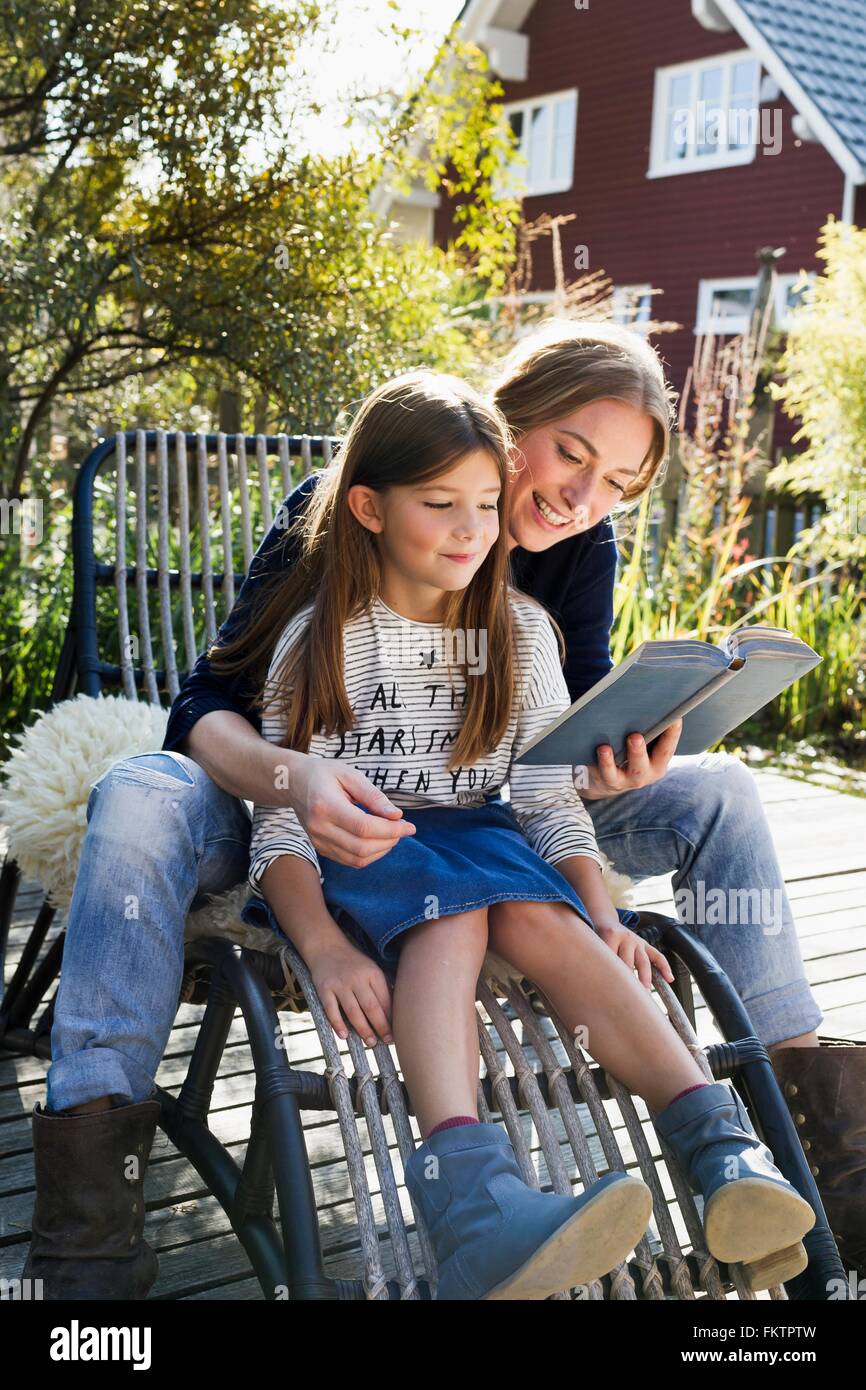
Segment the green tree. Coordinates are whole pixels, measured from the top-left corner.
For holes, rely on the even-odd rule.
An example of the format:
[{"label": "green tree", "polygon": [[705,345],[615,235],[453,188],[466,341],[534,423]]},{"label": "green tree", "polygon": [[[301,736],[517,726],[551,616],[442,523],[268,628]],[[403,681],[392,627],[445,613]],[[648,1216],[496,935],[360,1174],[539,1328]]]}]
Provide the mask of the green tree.
[{"label": "green tree", "polygon": [[[3,491],[12,496],[22,491],[38,434],[56,401],[81,402],[101,421],[111,414],[112,389],[136,377],[169,383],[173,372],[191,373],[204,389],[238,379],[275,403],[275,424],[290,429],[330,428],[337,407],[408,363],[459,366],[468,352],[460,311],[466,276],[500,284],[512,248],[516,206],[491,196],[491,180],[508,141],[501,131],[483,56],[450,35],[415,92],[359,96],[347,119],[366,119],[365,140],[339,159],[316,156],[303,145],[306,121],[327,103],[301,57],[328,41],[340,16],[336,0],[275,5],[262,0],[173,0],[156,8],[143,0],[2,0],[0,32],[0,333],[5,350],[0,372],[0,427]],[[462,204],[462,233],[454,252],[397,243],[371,211],[370,198],[385,177],[433,182],[447,171]],[[393,42],[407,42],[407,34],[394,28]]]},{"label": "green tree", "polygon": [[800,534],[794,552],[814,552],[832,560],[862,560],[866,555],[866,230],[831,219],[820,231],[817,255],[826,264],[803,301],[792,313],[786,348],[778,363],[784,381],[771,383],[771,392],[789,415],[801,417],[802,424],[792,441],[808,440],[804,452],[783,460],[767,477],[767,486],[801,493],[810,489],[824,498],[827,508],[816,524]]},{"label": "green tree", "polygon": [[[342,13],[338,0],[101,0],[0,0],[0,498],[36,497],[44,503],[44,538],[35,549],[22,548],[18,534],[0,534],[0,579],[6,597],[0,616],[0,740],[22,725],[47,699],[70,606],[70,465],[48,448],[51,430],[76,434],[75,462],[98,435],[139,425],[213,427],[218,387],[229,384],[266,406],[268,428],[312,432],[334,429],[338,411],[396,371],[421,364],[460,371],[472,363],[478,295],[502,284],[512,252],[518,205],[492,195],[498,162],[512,148],[482,52],[449,33],[424,78],[405,91],[360,91],[340,105],[317,78],[317,59],[333,41]],[[381,187],[441,180],[457,198],[460,235],[451,251],[398,241],[374,210]],[[327,158],[310,150],[309,122],[322,114],[352,126],[346,154]],[[413,39],[395,8],[390,40],[408,54]]]}]

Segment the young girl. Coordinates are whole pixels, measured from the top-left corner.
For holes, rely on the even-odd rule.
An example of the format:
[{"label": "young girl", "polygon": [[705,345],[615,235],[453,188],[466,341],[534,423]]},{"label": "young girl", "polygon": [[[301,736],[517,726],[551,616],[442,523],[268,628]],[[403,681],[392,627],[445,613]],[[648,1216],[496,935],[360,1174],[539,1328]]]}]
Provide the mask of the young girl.
[{"label": "young girl", "polygon": [[[592,824],[567,767],[516,766],[515,754],[569,704],[554,630],[545,609],[508,585],[506,521],[509,439],[499,412],[458,380],[422,372],[399,377],[365,401],[303,516],[301,560],[265,594],[241,640],[212,649],[214,663],[259,677],[267,739],[323,757],[347,759],[412,818],[395,846],[342,864],[318,854],[292,809],[255,806],[249,882],[256,894],[244,914],[286,934],[305,958],[327,1016],[342,1037],[348,1020],[368,1042],[393,1039],[423,1140],[406,1165],[407,1189],[430,1232],[438,1260],[438,1299],[540,1299],[599,1277],[627,1257],[648,1226],[652,1196],[641,1179],[612,1171],[578,1197],[529,1189],[504,1129],[476,1118],[479,1051],[474,997],[485,953],[491,948],[543,988],[570,1029],[584,1028],[591,1056],[646,1102],[703,1200],[707,1246],[721,1261],[755,1261],[801,1240],[815,1214],[772,1164],[770,1152],[751,1134],[739,1099],[722,1084],[707,1085],[690,1054],[617,951],[623,927],[604,889]],[[646,958],[672,978],[662,953],[645,945]]]}]

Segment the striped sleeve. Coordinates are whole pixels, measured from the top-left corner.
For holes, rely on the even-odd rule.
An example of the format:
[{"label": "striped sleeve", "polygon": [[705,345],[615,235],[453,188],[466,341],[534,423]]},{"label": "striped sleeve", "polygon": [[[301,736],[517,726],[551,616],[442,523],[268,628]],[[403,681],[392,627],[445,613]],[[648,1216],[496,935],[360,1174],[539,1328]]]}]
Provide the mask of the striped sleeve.
[{"label": "striped sleeve", "polygon": [[[261,896],[260,879],[272,862],[285,854],[308,859],[316,868],[322,883],[323,877],[316,850],[294,810],[287,806],[271,807],[256,803],[254,807],[250,851],[249,883],[253,891]],[[305,609],[295,616],[284,630],[275,647],[267,677],[268,685],[275,681],[283,661],[308,620],[310,609]],[[282,730],[273,702],[265,704],[262,721],[262,735],[273,743],[281,743]]]},{"label": "striped sleeve", "polygon": [[[585,856],[602,865],[592,820],[574,784],[572,765],[531,766],[512,763],[509,776],[511,806],[527,838],[537,853],[552,864],[570,856]],[[514,757],[571,704],[560,661],[556,637],[546,613],[535,610],[534,622],[526,624],[526,635],[520,639],[522,686],[514,751]]]}]

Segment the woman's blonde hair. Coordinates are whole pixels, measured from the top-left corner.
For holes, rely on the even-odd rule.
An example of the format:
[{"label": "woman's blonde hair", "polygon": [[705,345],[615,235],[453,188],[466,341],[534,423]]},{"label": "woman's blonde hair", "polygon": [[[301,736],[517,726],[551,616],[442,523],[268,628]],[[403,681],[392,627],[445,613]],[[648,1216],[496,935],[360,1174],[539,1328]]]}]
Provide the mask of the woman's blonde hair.
[{"label": "woman's blonde hair", "polygon": [[[489,659],[485,673],[467,681],[464,720],[447,767],[469,764],[493,750],[505,735],[515,694],[516,675],[512,651],[512,616],[508,598],[508,487],[511,439],[500,413],[474,389],[456,377],[424,370],[400,375],[374,390],[360,405],[333,461],[323,472],[309,503],[284,536],[298,539],[300,555],[290,569],[276,573],[257,599],[253,618],[234,639],[213,644],[207,656],[217,673],[253,679],[259,707],[272,701],[284,724],[286,746],[307,752],[313,733],[342,734],[353,727],[355,716],[347,695],[343,665],[343,628],[370,605],[382,586],[382,555],[375,536],[357,520],[348,505],[347,493],[356,484],[384,493],[393,486],[425,483],[451,470],[466,454],[483,449],[495,463],[501,484],[498,537],[466,588],[449,593],[443,625],[454,631],[486,631]],[[274,682],[266,682],[271,655],[287,621],[312,601],[311,621],[284,661]]]},{"label": "woman's blonde hair", "polygon": [[676,394],[666,380],[659,357],[649,343],[634,330],[606,320],[553,320],[525,336],[499,365],[492,386],[492,398],[504,416],[519,448],[520,437],[539,427],[565,417],[600,399],[617,399],[647,414],[653,422],[653,440],[637,475],[623,492],[621,502],[635,502],[663,475],[676,416],[675,405]]}]

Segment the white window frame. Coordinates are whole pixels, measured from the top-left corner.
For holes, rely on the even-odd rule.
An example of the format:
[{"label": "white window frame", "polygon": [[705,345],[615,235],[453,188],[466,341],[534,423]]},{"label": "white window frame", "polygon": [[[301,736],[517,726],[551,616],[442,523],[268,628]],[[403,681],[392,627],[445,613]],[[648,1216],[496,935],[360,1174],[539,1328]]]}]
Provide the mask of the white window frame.
[{"label": "white window frame", "polygon": [[[757,281],[757,274],[751,276],[702,279],[699,284],[697,313],[694,333],[733,336],[747,332],[751,314],[745,314],[733,319],[715,318],[710,312],[713,297],[718,290],[727,288],[738,289],[747,287],[753,289]],[[801,272],[777,273],[774,289],[773,325],[786,333],[790,323],[789,312],[787,308],[787,293],[790,287],[799,281]],[[815,272],[806,272],[809,285],[815,282]]]},{"label": "white window frame", "polygon": [[750,312],[735,318],[723,319],[712,314],[711,309],[714,296],[721,289],[754,289],[758,275],[754,274],[750,276],[732,277],[720,277],[701,279],[699,283],[697,313],[694,334],[735,336],[744,333],[749,329]]},{"label": "white window frame", "polygon": [[[760,96],[761,66],[759,58],[747,47],[708,58],[656,69],[655,78],[648,178],[666,177],[705,170],[743,165],[754,161],[757,147],[757,133],[760,122]],[[755,116],[751,129],[752,141],[743,148],[731,149],[719,142],[714,154],[696,155],[694,139],[690,140],[689,153],[681,160],[671,160],[666,157],[666,147],[670,106],[669,93],[672,80],[687,73],[691,74],[689,110],[697,121],[699,74],[706,69],[720,66],[724,69],[723,96],[719,104],[725,112],[729,111],[730,82],[733,64],[752,58],[756,64],[752,106]]]},{"label": "white window frame", "polygon": [[534,185],[527,183],[529,168],[528,163],[516,162],[507,170],[506,177],[509,186],[517,185],[515,190],[518,197],[531,197],[567,191],[573,188],[578,104],[578,91],[576,87],[551,93],[544,93],[530,99],[509,103],[503,107],[506,124],[512,115],[520,113],[524,116],[523,129],[519,151],[528,160],[527,145],[529,129],[529,117],[533,109],[542,106],[550,107],[550,129],[548,147],[548,168],[552,159],[555,122],[554,114],[556,103],[567,98],[574,98],[574,120],[570,135],[570,152],[567,177],[559,180],[549,178]]},{"label": "white window frame", "polygon": [[[535,291],[511,296],[503,295],[491,296],[490,302],[492,309],[491,322],[496,323],[505,309],[510,306],[537,305],[548,305],[554,302],[556,295],[554,291]],[[537,325],[536,321],[525,324],[518,318],[513,331],[516,340],[536,330]]]},{"label": "white window frame", "polygon": [[511,295],[503,295],[491,296],[490,302],[497,310],[515,305],[527,304],[534,305],[552,303],[556,296],[555,291],[528,291],[528,292]]},{"label": "white window frame", "polygon": [[[645,331],[645,326],[652,317],[652,285],[647,282],[638,284],[618,285],[614,286],[612,296],[612,310],[614,321],[639,331]],[[637,314],[633,317],[626,317],[625,310],[628,305],[637,306]]]}]

